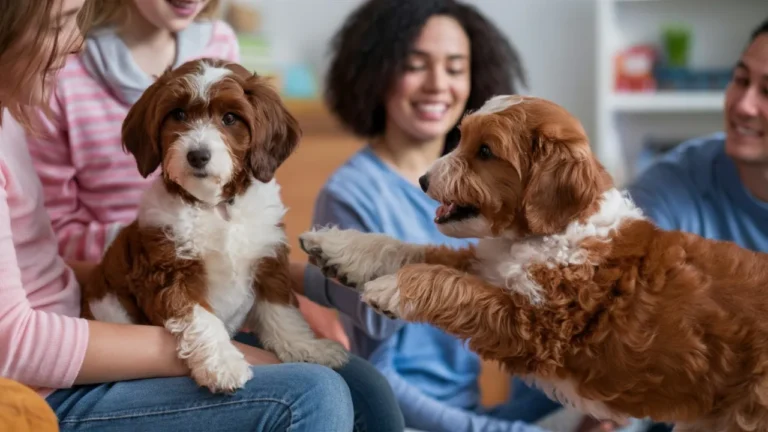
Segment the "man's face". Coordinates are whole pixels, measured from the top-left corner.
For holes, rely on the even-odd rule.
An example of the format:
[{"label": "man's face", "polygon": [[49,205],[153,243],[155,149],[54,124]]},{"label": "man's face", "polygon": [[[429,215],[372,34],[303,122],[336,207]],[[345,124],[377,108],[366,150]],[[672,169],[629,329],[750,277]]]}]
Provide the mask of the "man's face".
[{"label": "man's face", "polygon": [[741,57],[736,67],[731,81],[726,90],[725,111],[726,151],[737,163],[748,164],[768,164],[768,33],[759,36],[753,41]]}]

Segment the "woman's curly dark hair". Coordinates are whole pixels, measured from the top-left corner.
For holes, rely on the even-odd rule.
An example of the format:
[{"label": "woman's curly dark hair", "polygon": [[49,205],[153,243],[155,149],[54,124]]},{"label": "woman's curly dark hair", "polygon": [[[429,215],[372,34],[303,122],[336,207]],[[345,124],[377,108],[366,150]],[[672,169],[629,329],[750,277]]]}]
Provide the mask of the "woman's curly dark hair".
[{"label": "woman's curly dark hair", "polygon": [[[437,15],[452,17],[459,22],[468,36],[471,56],[471,88],[465,110],[478,110],[488,98],[496,95],[516,93],[516,83],[526,86],[526,77],[517,52],[498,29],[472,6],[453,0],[369,0],[353,12],[333,38],[331,46],[332,59],[326,78],[325,98],[328,106],[344,125],[357,135],[369,138],[383,135],[386,119],[385,98],[391,87],[404,69],[404,65],[414,42],[430,17]],[[458,131],[455,127],[446,138],[446,151],[450,151],[458,142]]]}]

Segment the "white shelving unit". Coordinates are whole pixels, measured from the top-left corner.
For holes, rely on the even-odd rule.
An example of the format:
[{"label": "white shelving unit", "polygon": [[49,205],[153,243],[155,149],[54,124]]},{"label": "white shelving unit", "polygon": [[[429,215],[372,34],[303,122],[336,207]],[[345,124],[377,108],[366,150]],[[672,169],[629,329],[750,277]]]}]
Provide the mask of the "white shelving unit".
[{"label": "white shelving unit", "polygon": [[619,184],[630,182],[636,173],[635,165],[644,143],[649,139],[683,140],[722,130],[724,95],[723,91],[664,91],[645,93],[619,93],[614,91],[614,58],[619,51],[634,44],[653,43],[660,47],[663,25],[670,23],[688,24],[693,32],[688,65],[694,68],[729,67],[735,63],[744,47],[753,28],[768,17],[768,0],[596,0],[598,4],[597,33],[597,132],[593,145],[598,156]]},{"label": "white shelving unit", "polygon": [[720,112],[724,102],[724,93],[720,91],[702,91],[690,92],[660,91],[655,93],[643,94],[610,94],[608,100],[609,107],[612,111],[622,113],[663,113],[686,112],[700,112],[705,113]]}]

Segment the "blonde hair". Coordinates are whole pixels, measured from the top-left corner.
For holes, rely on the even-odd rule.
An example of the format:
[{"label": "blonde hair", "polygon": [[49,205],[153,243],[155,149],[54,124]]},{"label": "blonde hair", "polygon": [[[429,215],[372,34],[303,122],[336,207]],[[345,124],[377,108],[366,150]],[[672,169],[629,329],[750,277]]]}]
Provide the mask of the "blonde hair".
[{"label": "blonde hair", "polygon": [[[93,16],[91,21],[92,27],[119,26],[127,25],[131,16],[135,9],[131,7],[134,0],[99,0],[94,6]],[[215,18],[218,12],[220,0],[210,0],[205,7],[197,16],[195,20],[202,20]]]},{"label": "blonde hair", "polygon": [[[38,0],[34,1],[0,0],[0,70],[14,69],[14,64],[18,67],[18,52],[45,53],[45,42],[48,32],[52,31],[54,15],[53,11],[59,0]],[[54,39],[54,48],[48,57],[37,56],[24,65],[22,73],[14,74],[13,90],[4,96],[5,100],[0,100],[0,123],[3,109],[8,109],[15,119],[29,130],[39,114],[38,110],[42,109],[44,115],[50,116],[49,106],[37,107],[17,98],[23,89],[38,85],[43,87],[44,94],[48,92],[48,77],[51,68],[62,54],[61,49],[70,49],[71,41],[62,40],[60,33],[56,33]],[[87,0],[77,17],[81,32],[85,32],[90,17],[92,2]],[[41,76],[41,81],[33,82]],[[19,41],[24,41],[22,47]],[[7,76],[5,82],[9,82]]]}]

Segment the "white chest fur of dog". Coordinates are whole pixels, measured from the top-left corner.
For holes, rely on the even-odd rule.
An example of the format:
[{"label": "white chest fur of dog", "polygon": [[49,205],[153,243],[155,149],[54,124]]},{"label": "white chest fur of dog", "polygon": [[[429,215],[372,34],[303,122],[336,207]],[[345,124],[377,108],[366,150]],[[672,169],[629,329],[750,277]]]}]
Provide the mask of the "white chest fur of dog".
[{"label": "white chest fur of dog", "polygon": [[234,334],[240,327],[254,302],[254,265],[263,258],[276,256],[277,246],[287,242],[286,235],[279,225],[286,211],[279,194],[279,186],[274,179],[267,184],[254,181],[247,191],[223,209],[189,205],[180,198],[167,192],[161,180],[157,180],[143,197],[139,213],[139,225],[143,227],[165,227],[170,239],[174,242],[179,259],[199,259],[203,262],[208,283],[208,301],[214,312],[225,324],[230,334]]}]

